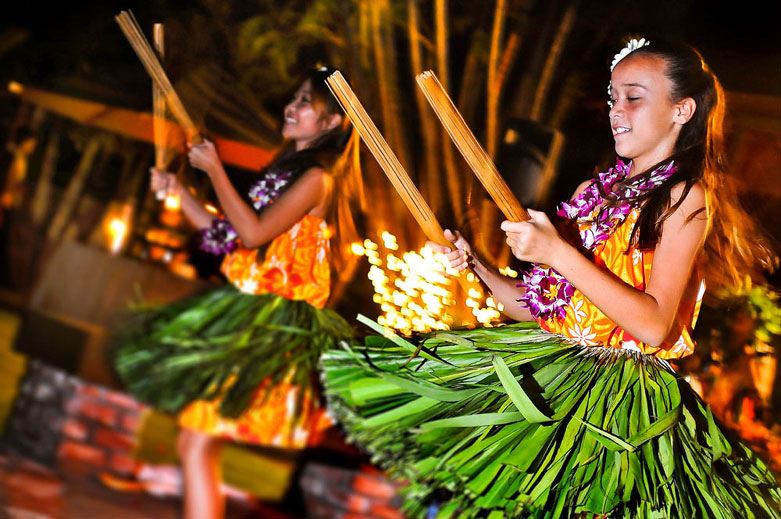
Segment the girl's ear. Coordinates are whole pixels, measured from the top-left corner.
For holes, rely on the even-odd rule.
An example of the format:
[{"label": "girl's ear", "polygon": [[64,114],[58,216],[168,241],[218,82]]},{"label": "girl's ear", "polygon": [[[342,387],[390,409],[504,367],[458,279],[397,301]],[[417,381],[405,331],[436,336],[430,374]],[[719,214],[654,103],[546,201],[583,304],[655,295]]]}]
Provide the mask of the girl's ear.
[{"label": "girl's ear", "polygon": [[694,114],[696,110],[696,102],[692,97],[687,97],[678,103],[676,106],[675,122],[676,122],[682,125],[688,122]]},{"label": "girl's ear", "polygon": [[328,116],[327,121],[327,130],[331,130],[342,124],[343,119],[343,115],[338,113]]}]

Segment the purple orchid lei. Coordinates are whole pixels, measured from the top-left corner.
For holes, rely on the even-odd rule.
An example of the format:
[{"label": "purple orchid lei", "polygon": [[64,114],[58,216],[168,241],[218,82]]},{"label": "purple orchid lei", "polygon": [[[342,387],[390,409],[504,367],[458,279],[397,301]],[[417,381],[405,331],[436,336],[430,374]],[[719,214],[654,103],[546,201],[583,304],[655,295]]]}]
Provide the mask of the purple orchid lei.
[{"label": "purple orchid lei", "polygon": [[[201,230],[200,248],[212,254],[219,255],[230,253],[238,247],[238,235],[229,221],[223,218],[219,218],[212,221],[211,227]],[[249,192],[253,207],[257,210],[272,203],[280,194],[282,189],[289,181],[292,176],[291,172],[280,173],[268,172],[264,177],[252,186]]]},{"label": "purple orchid lei", "polygon": [[256,183],[249,191],[249,195],[253,202],[254,209],[258,210],[274,201],[279,195],[282,189],[289,181],[292,175],[291,172],[280,173],[268,172],[265,177]]},{"label": "purple orchid lei", "polygon": [[[614,192],[615,185],[626,179],[631,166],[618,159],[616,166],[608,171],[600,174],[576,199],[561,203],[557,211],[557,215],[576,220],[579,225],[579,233],[583,246],[592,251],[603,242],[623,223],[634,207],[632,200],[643,193],[656,188],[669,178],[677,169],[672,161],[660,167],[638,183],[629,183],[621,187],[620,191]],[[524,273],[522,282],[516,286],[526,287],[526,292],[518,301],[530,311],[533,317],[545,320],[552,318],[560,319],[565,317],[567,308],[575,289],[570,282],[551,267],[533,263],[533,267]],[[622,204],[606,206],[594,214],[596,209],[606,200],[602,193],[612,193],[627,201]]]},{"label": "purple orchid lei", "polygon": [[229,221],[223,218],[217,218],[212,221],[212,226],[201,230],[200,248],[209,253],[216,255],[220,255],[230,253],[238,247],[237,239],[238,235]]}]

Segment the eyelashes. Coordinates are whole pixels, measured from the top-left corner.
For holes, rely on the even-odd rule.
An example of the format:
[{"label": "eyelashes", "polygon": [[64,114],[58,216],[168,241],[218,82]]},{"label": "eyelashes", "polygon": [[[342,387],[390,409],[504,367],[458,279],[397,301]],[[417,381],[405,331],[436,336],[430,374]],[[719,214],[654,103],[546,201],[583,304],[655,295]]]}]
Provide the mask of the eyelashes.
[{"label": "eyelashes", "polygon": [[[611,97],[607,99],[607,104],[610,109],[612,109],[613,108],[617,101],[617,99]],[[627,97],[626,100],[630,102],[634,102],[639,100],[641,98],[637,97]]]}]

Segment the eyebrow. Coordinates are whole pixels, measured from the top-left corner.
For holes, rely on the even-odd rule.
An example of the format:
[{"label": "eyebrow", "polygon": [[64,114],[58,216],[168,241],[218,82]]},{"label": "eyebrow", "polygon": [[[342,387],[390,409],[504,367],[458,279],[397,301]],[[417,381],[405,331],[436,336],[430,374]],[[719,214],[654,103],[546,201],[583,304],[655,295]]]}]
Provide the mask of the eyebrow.
[{"label": "eyebrow", "polygon": [[625,83],[620,86],[629,87],[639,87],[647,90],[647,87],[639,83]]}]

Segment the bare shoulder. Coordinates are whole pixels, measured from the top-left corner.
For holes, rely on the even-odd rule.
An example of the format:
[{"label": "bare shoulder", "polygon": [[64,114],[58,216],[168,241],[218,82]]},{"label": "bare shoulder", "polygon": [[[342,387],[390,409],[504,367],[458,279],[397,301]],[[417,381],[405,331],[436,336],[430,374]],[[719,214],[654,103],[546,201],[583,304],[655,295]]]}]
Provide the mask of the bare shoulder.
[{"label": "bare shoulder", "polygon": [[699,212],[704,213],[707,208],[707,200],[706,191],[703,185],[699,182],[692,185],[688,192],[685,192],[685,182],[680,182],[671,188],[671,205],[680,204],[676,212],[680,212],[683,216],[688,217],[693,214]]},{"label": "bare shoulder", "polygon": [[304,172],[296,183],[305,189],[312,190],[327,190],[330,188],[332,181],[331,175],[323,168],[319,166],[315,166],[308,169]]},{"label": "bare shoulder", "polygon": [[576,189],[573,194],[571,199],[575,199],[576,198],[592,183],[594,179],[593,178],[584,181],[578,185]]}]

